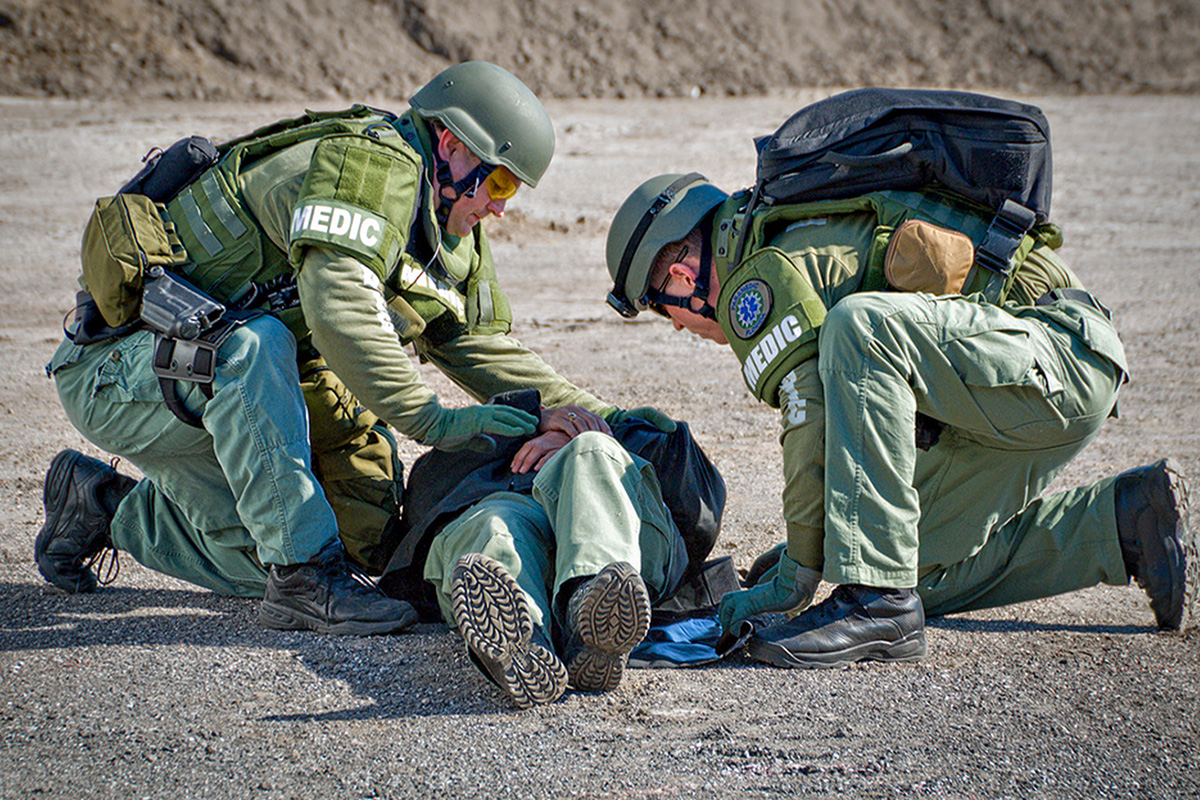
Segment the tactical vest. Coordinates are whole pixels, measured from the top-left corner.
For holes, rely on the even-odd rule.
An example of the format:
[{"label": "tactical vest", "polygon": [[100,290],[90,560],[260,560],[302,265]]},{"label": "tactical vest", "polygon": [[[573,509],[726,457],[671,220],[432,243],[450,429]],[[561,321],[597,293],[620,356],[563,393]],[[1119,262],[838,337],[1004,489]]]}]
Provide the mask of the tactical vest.
[{"label": "tactical vest", "polygon": [[[746,191],[732,196],[715,212],[712,247],[721,289],[716,306],[717,320],[742,365],[743,380],[755,397],[773,407],[778,407],[778,387],[784,376],[817,353],[818,332],[827,310],[823,299],[790,254],[769,244],[783,228],[808,220],[858,212],[874,215],[875,226],[855,291],[879,291],[891,289],[884,274],[884,258],[895,230],[905,221],[917,218],[966,235],[976,247],[986,237],[993,214],[951,196],[928,192],[884,191],[853,198],[757,208],[748,223],[741,212],[747,200]],[[1054,248],[1061,246],[1061,232],[1053,224],[1043,224],[1024,237],[1012,259],[1007,276],[972,265],[961,294],[982,293],[991,303],[1003,303],[1015,283],[1030,252],[1039,244]],[[748,238],[741,263],[732,263],[743,229]]]},{"label": "tactical vest", "polygon": [[[424,174],[419,138],[410,114],[401,118],[357,104],[347,111],[309,112],[301,117],[279,121],[219,146],[220,160],[167,204],[167,212],[190,259],[178,270],[192,283],[228,306],[268,307],[284,321],[300,341],[309,335],[294,289],[294,275],[306,246],[321,246],[349,254],[366,264],[379,278],[400,337],[407,342],[423,334],[441,341],[469,330],[485,333],[508,329],[512,313],[492,274],[490,256],[482,231],[461,239],[440,233],[419,185],[403,196],[394,190],[396,165],[416,165],[419,176]],[[242,174],[260,160],[312,139],[316,140],[311,165],[292,221],[289,253],[277,248],[248,209],[242,197]]]}]

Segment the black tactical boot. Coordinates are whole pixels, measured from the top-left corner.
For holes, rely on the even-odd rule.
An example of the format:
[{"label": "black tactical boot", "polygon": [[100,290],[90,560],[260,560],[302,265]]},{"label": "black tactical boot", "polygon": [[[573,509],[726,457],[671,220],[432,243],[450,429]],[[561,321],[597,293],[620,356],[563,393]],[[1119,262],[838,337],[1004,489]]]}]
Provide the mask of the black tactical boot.
[{"label": "black tactical boot", "polygon": [[1127,572],[1148,594],[1159,629],[1179,630],[1194,611],[1200,574],[1200,559],[1196,534],[1189,531],[1187,516],[1187,487],[1181,477],[1166,460],[1118,475],[1115,487],[1116,526]]},{"label": "black tactical boot", "polygon": [[270,567],[263,601],[259,608],[259,621],[265,627],[282,630],[310,630],[326,634],[349,635],[378,635],[398,632],[417,622],[417,614],[409,603],[386,596],[364,577],[359,578],[339,545],[310,562],[285,566],[274,565]]},{"label": "black tactical boot", "polygon": [[565,651],[570,685],[578,691],[610,691],[619,685],[630,653],[644,638],[649,628],[651,613],[650,598],[644,582],[637,570],[625,561],[606,565],[598,574],[577,585],[567,602],[566,623],[567,641]]},{"label": "black tactical boot", "polygon": [[534,623],[527,600],[514,577],[498,562],[482,554],[474,553],[461,557],[453,569],[451,597],[453,615],[458,629],[467,644],[471,659],[484,675],[503,690],[520,709],[552,702],[561,697],[567,686],[567,671],[542,629]]},{"label": "black tactical boot", "polygon": [[825,601],[783,624],[757,632],[748,642],[748,652],[755,658],[777,666],[795,668],[827,668],[838,667],[865,660],[886,661],[919,661],[926,653],[923,606],[917,593],[911,589],[881,589],[848,584],[838,586]]},{"label": "black tactical boot", "polygon": [[46,521],[35,541],[35,559],[40,572],[49,582],[70,593],[89,593],[97,589],[97,579],[91,568],[107,548],[111,548],[110,523],[120,502],[138,482],[120,474],[109,464],[73,450],[64,450],[54,458],[45,479],[43,495]]}]

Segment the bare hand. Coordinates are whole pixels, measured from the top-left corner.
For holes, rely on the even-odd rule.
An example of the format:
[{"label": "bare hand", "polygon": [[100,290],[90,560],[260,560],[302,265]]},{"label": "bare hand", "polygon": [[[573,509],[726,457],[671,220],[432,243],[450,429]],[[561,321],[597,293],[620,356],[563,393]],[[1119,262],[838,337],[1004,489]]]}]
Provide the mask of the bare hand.
[{"label": "bare hand", "polygon": [[555,430],[544,433],[525,442],[515,455],[510,466],[512,472],[519,474],[540,470],[549,459],[570,441],[572,437],[560,431]]},{"label": "bare hand", "polygon": [[560,431],[572,438],[585,431],[598,431],[611,436],[612,432],[607,422],[600,416],[577,406],[570,405],[556,408],[542,408],[540,412],[541,418],[539,432]]}]

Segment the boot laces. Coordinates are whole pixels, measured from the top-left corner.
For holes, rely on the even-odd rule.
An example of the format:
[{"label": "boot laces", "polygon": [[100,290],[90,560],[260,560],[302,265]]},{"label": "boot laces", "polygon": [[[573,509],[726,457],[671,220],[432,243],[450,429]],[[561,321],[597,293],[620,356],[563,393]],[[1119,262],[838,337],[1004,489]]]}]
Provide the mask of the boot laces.
[{"label": "boot laces", "polygon": [[[118,550],[112,545],[110,540],[108,544],[103,545],[98,551],[88,558],[84,565],[85,569],[94,569],[98,584],[104,587],[111,584],[118,578],[120,567]],[[109,459],[109,467],[118,472],[117,468],[121,461],[120,457],[114,456]]]},{"label": "boot laces", "polygon": [[117,549],[110,545],[104,545],[84,563],[84,569],[92,569],[94,566],[98,584],[102,586],[107,586],[114,582],[118,576],[120,567]]}]

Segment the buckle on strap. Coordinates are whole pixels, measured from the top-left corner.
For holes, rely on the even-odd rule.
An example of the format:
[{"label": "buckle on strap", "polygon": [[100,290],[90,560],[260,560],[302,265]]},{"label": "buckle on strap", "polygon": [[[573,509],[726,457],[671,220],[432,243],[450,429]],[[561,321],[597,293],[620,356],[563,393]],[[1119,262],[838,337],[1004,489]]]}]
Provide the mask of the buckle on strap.
[{"label": "buckle on strap", "polygon": [[167,407],[179,420],[194,428],[204,429],[202,418],[186,408],[178,394],[176,380],[189,380],[200,385],[208,397],[212,396],[212,383],[215,373],[215,359],[216,345],[198,340],[175,339],[156,332],[153,360],[153,371],[157,377]]},{"label": "buckle on strap", "polygon": [[1037,218],[1033,211],[1007,198],[993,219],[976,251],[975,257],[976,263],[993,272],[1006,277],[1011,269],[1011,260],[1025,236],[1033,226]]},{"label": "buckle on strap", "polygon": [[157,378],[166,404],[171,412],[182,422],[196,428],[204,429],[201,418],[188,410],[179,396],[175,380],[185,380],[199,384],[206,397],[212,399],[217,349],[235,329],[262,313],[258,311],[234,312],[223,318],[196,339],[177,339],[156,332],[152,369]]},{"label": "buckle on strap", "polygon": [[203,384],[211,384],[215,375],[216,350],[238,327],[264,313],[257,310],[248,310],[229,314],[207,329],[199,337],[192,339],[174,338],[161,333],[156,333],[153,363],[153,371],[161,379],[185,380]]},{"label": "buckle on strap", "polygon": [[1092,294],[1086,290],[1075,288],[1060,288],[1048,291],[1033,302],[1037,306],[1043,306],[1050,305],[1060,300],[1075,302],[1087,305],[1098,311],[1111,321],[1112,317],[1112,312]]},{"label": "buckle on strap", "polygon": [[216,346],[204,341],[193,339],[175,339],[157,333],[155,344],[153,363],[153,372],[161,379],[170,379],[185,380],[205,384],[213,382],[215,372],[215,360]]}]

